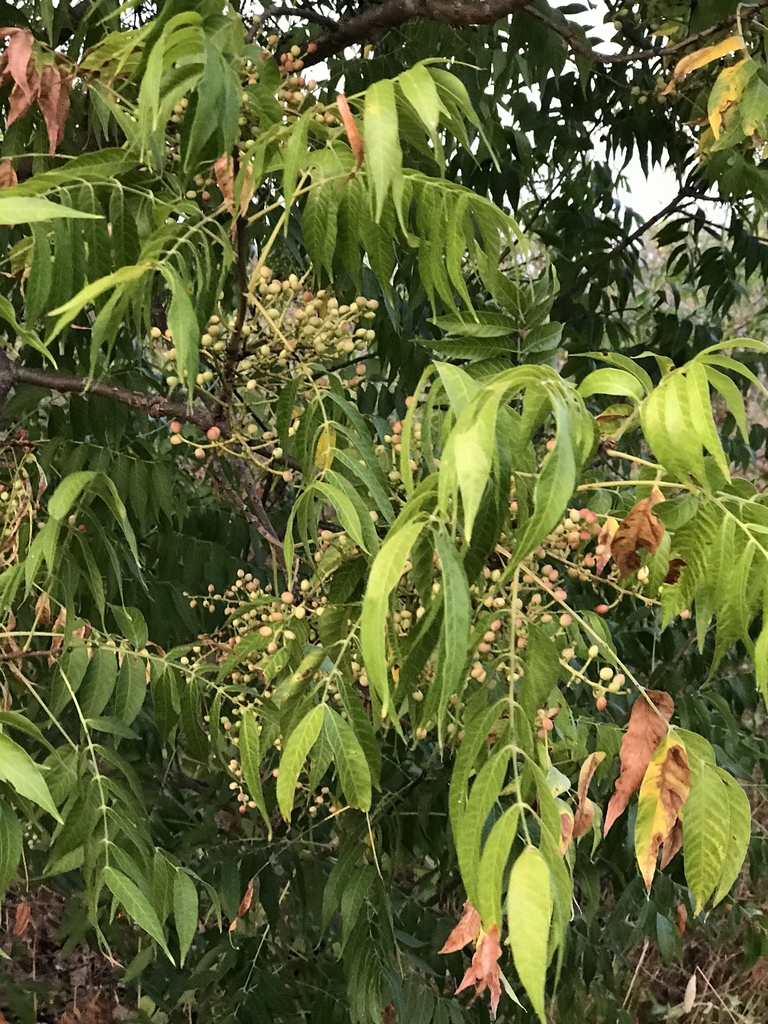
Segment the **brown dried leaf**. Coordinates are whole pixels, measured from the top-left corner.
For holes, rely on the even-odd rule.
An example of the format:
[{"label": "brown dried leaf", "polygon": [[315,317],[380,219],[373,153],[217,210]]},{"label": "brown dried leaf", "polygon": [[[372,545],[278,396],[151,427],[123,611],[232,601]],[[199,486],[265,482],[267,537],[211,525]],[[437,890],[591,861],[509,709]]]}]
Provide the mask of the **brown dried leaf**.
[{"label": "brown dried leaf", "polygon": [[382,1024],[396,1024],[395,1008],[393,1003],[391,1003],[382,1010]]},{"label": "brown dried leaf", "polygon": [[669,694],[655,690],[648,690],[645,695],[640,695],[633,705],[627,730],[623,738],[620,754],[621,770],[615,789],[607,808],[604,829],[605,836],[617,818],[625,809],[631,796],[639,787],[654,753],[667,732],[667,724],[671,719],[674,709],[674,702]]},{"label": "brown dried leaf", "polygon": [[53,634],[47,660],[49,666],[53,665],[62,647],[67,616],[66,608],[62,606],[53,625],[52,630]]},{"label": "brown dried leaf", "polygon": [[471,963],[456,991],[457,995],[466,988],[475,985],[475,998],[488,989],[490,993],[491,1012],[495,1015],[501,995],[499,959],[501,955],[498,926],[494,925],[488,932],[481,937]]},{"label": "brown dried leaf", "polygon": [[46,591],[42,591],[37,600],[35,607],[35,614],[40,624],[45,627],[49,626],[51,622],[51,613],[50,598]]},{"label": "brown dried leaf", "polygon": [[12,163],[11,159],[5,159],[0,162],[0,189],[7,188],[15,186],[18,182],[17,176]]},{"label": "brown dried leaf", "polygon": [[697,50],[683,57],[677,64],[673,72],[672,78],[662,95],[667,95],[673,91],[678,83],[691,72],[708,64],[739,49],[746,49],[744,40],[741,35],[733,35],[718,43]]},{"label": "brown dried leaf", "polygon": [[31,905],[26,901],[22,901],[17,905],[14,917],[13,934],[16,936],[22,936],[25,932],[30,922],[31,916]]},{"label": "brown dried leaf", "polygon": [[438,952],[445,954],[456,952],[465,947],[468,943],[476,941],[481,925],[481,919],[479,914],[468,899],[464,904],[463,916],[450,934],[444,945]]},{"label": "brown dried leaf", "polygon": [[671,831],[664,841],[662,847],[662,853],[660,865],[662,871],[680,850],[683,844],[683,838],[682,823],[677,820]]},{"label": "brown dried leaf", "polygon": [[40,90],[38,98],[38,105],[44,117],[47,129],[49,141],[49,154],[54,156],[57,146],[63,141],[67,117],[69,112],[72,78],[62,69],[49,65],[44,68],[41,77]]},{"label": "brown dried leaf", "polygon": [[346,132],[352,152],[355,158],[355,171],[359,170],[364,161],[364,144],[349,106],[345,95],[340,93],[336,96],[337,106]]},{"label": "brown dried leaf", "polygon": [[578,838],[588,831],[594,818],[595,806],[587,796],[587,792],[593,776],[598,766],[605,758],[605,752],[598,751],[589,755],[583,763],[580,770],[577,793],[578,797],[578,806],[574,816],[573,831],[573,838]]},{"label": "brown dried leaf", "polygon": [[7,72],[31,104],[35,100],[37,74],[32,55],[34,37],[31,31],[24,29],[11,30],[6,28],[0,34],[11,35],[10,42],[6,50],[7,62]]},{"label": "brown dried leaf", "polygon": [[224,154],[215,161],[214,166],[214,171],[217,183],[222,195],[225,208],[233,215],[235,215],[234,198],[234,178],[232,157],[228,154]]},{"label": "brown dried leaf", "polygon": [[232,932],[235,930],[238,921],[249,909],[252,901],[254,884],[254,880],[252,878],[249,882],[244,895],[239,906],[236,917],[229,925],[229,931]]},{"label": "brown dried leaf", "polygon": [[637,552],[641,547],[650,553],[655,553],[661,543],[665,532],[664,526],[652,511],[653,506],[664,499],[663,493],[655,486],[650,495],[636,504],[627,515],[616,531],[611,544],[611,553],[619,569],[619,579],[623,579],[632,572],[640,568],[641,562]]}]

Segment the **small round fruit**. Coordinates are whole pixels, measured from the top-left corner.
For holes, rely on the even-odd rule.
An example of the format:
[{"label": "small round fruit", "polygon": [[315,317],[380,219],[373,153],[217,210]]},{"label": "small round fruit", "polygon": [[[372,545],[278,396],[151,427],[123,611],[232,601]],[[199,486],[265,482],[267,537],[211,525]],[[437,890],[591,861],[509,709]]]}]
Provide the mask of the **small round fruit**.
[{"label": "small round fruit", "polygon": [[182,423],[176,420],[172,420],[170,424],[170,429],[171,433],[176,434],[180,434],[183,428]]},{"label": "small round fruit", "polygon": [[205,451],[201,448],[196,448],[194,454],[195,458],[201,460],[205,458]]},{"label": "small round fruit", "polygon": [[219,427],[214,425],[209,428],[206,433],[206,436],[209,441],[214,442],[219,439],[221,435],[221,431]]},{"label": "small round fruit", "polygon": [[596,701],[596,709],[600,712],[604,711],[607,706],[607,700],[605,696],[599,696]]}]

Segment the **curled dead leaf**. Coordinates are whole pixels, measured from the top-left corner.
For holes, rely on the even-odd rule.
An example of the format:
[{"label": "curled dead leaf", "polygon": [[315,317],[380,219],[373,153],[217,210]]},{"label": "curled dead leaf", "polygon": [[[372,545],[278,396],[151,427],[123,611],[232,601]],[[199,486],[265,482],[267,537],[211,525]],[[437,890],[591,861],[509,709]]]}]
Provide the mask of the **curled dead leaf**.
[{"label": "curled dead leaf", "polygon": [[733,35],[713,45],[701,48],[683,57],[674,68],[672,79],[662,94],[667,95],[674,91],[678,83],[684,79],[689,73],[737,50],[746,48],[742,35]]},{"label": "curled dead leaf", "polygon": [[457,995],[470,986],[475,985],[475,999],[488,988],[490,995],[490,1002],[492,1013],[496,1014],[501,992],[499,960],[501,956],[498,925],[494,925],[480,938],[471,963],[456,991]]},{"label": "curled dead leaf", "polygon": [[611,542],[611,553],[619,569],[619,579],[623,579],[632,572],[640,568],[641,564],[637,551],[641,548],[653,554],[661,544],[665,531],[663,524],[652,512],[653,506],[664,499],[664,494],[655,486],[650,495],[636,504],[630,511],[619,526]]},{"label": "curled dead leaf", "polygon": [[578,806],[574,815],[573,830],[573,838],[578,838],[586,833],[590,827],[594,818],[595,808],[593,803],[586,795],[593,776],[598,766],[605,758],[605,752],[597,751],[589,755],[582,764],[580,771],[577,790]]},{"label": "curled dead leaf", "polygon": [[674,709],[674,702],[669,694],[656,690],[649,690],[637,698],[633,705],[627,730],[623,738],[620,754],[621,770],[612,796],[607,808],[603,834],[607,834],[615,820],[625,809],[631,796],[640,785],[655,751],[667,732],[667,724],[671,719]]},{"label": "curled dead leaf", "polygon": [[459,951],[470,942],[476,942],[481,926],[481,919],[479,913],[468,899],[464,904],[462,917],[451,932],[439,953],[447,954]]},{"label": "curled dead leaf", "polygon": [[597,537],[596,560],[596,574],[601,575],[612,556],[612,541],[619,527],[619,521],[608,515]]},{"label": "curled dead leaf", "polygon": [[50,598],[46,591],[42,591],[37,600],[35,606],[35,614],[40,624],[45,627],[49,626],[51,622],[51,613]]},{"label": "curled dead leaf", "polygon": [[685,930],[687,922],[688,912],[684,903],[678,903],[676,909],[678,935],[682,935]]},{"label": "curled dead leaf", "polygon": [[336,97],[337,103],[337,107],[343,123],[355,161],[355,172],[359,170],[363,163],[364,159],[364,144],[349,106],[345,95],[340,93]]},{"label": "curled dead leaf", "polygon": [[246,914],[250,907],[252,901],[254,885],[254,880],[250,879],[245,892],[238,909],[235,919],[230,923],[229,928],[230,933],[236,929],[238,920]]}]

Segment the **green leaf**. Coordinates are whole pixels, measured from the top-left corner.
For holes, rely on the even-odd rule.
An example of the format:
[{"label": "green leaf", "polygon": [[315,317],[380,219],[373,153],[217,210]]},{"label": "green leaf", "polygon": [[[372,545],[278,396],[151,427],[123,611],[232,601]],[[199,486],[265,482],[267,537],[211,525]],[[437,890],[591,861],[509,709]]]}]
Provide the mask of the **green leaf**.
[{"label": "green leaf", "polygon": [[48,336],[49,342],[59,335],[63,329],[69,326],[83,308],[87,305],[91,304],[106,291],[119,286],[138,279],[154,268],[154,264],[149,262],[138,265],[122,267],[110,274],[84,287],[72,298],[64,304],[48,312],[48,316],[59,316]]},{"label": "green leaf", "polygon": [[272,835],[272,829],[264,798],[260,772],[261,757],[259,729],[254,717],[247,709],[243,714],[240,721],[239,746],[243,776],[250,796],[255,802],[266,824],[269,839]]},{"label": "green leaf", "polygon": [[391,189],[396,207],[400,207],[402,192],[402,155],[399,139],[399,127],[394,85],[392,81],[383,79],[370,86],[365,93],[364,128],[365,160],[364,166],[371,180],[376,222],[381,219],[385,203]]},{"label": "green leaf", "polygon": [[389,608],[390,596],[400,579],[414,543],[424,528],[424,521],[416,520],[390,533],[378,553],[371,568],[361,613],[360,624],[361,645],[370,683],[381,702],[381,715],[383,719],[389,712],[389,672],[387,656],[386,635],[390,612]]},{"label": "green leaf", "polygon": [[115,651],[109,649],[105,647],[99,647],[94,650],[79,693],[79,701],[83,715],[90,720],[99,717],[106,707],[114,691],[117,680],[118,671]]},{"label": "green leaf", "polygon": [[197,931],[198,921],[198,894],[194,883],[188,874],[182,870],[176,870],[173,887],[173,908],[174,918],[179,944],[179,963],[183,965]]},{"label": "green leaf", "polygon": [[4,897],[9,884],[15,876],[21,859],[22,851],[22,833],[20,824],[16,815],[4,802],[0,802],[0,901]]},{"label": "green leaf", "polygon": [[38,767],[24,749],[2,733],[0,735],[0,779],[8,784],[21,796],[31,800],[61,823],[62,819],[53,801],[46,783]]},{"label": "green leaf", "polygon": [[[728,842],[722,871],[713,900],[715,906],[725,898],[736,881],[742,869],[751,837],[751,807],[748,797],[737,781],[722,769],[715,769],[725,785],[727,794],[728,822]],[[718,813],[723,814],[722,807]]]},{"label": "green leaf", "polygon": [[150,902],[135,882],[122,873],[108,865],[104,870],[104,879],[105,883],[113,895],[122,906],[130,918],[143,930],[154,939],[174,964],[175,962],[168,948],[163,930],[157,915]]},{"label": "green leaf", "polygon": [[691,789],[684,806],[683,823],[683,846],[686,880],[695,900],[695,913],[700,913],[704,905],[714,892],[723,872],[729,840],[729,815],[722,812],[728,807],[727,792],[724,784],[715,768],[703,761],[696,759],[691,762]]},{"label": "green leaf", "polygon": [[545,1007],[545,982],[548,963],[549,936],[553,910],[552,888],[549,869],[539,850],[528,846],[515,862],[510,873],[507,900],[507,920],[509,932],[508,942],[511,948],[516,969],[521,982],[540,1021],[546,1024]]},{"label": "green leaf", "polygon": [[443,606],[442,638],[434,682],[430,688],[428,698],[429,718],[433,709],[441,743],[443,738],[444,721],[451,695],[460,692],[465,676],[464,671],[470,645],[471,601],[468,582],[461,559],[453,541],[440,532],[435,534],[435,544],[440,564],[442,576],[440,588]]},{"label": "green leaf", "polygon": [[370,810],[372,794],[371,789],[371,776],[363,749],[351,726],[328,706],[324,704],[323,733],[332,750],[342,789],[347,803],[352,806],[364,811]]},{"label": "green leaf", "polygon": [[320,734],[325,714],[323,704],[318,704],[297,724],[284,746],[279,768],[277,786],[277,799],[280,810],[286,821],[290,821],[295,795],[296,785],[301,770],[312,747]]},{"label": "green leaf", "polygon": [[520,807],[516,804],[506,810],[494,824],[483,848],[478,871],[477,895],[478,901],[477,907],[486,931],[493,925],[501,925],[501,908],[503,883],[507,862],[518,830],[520,817]]},{"label": "green leaf", "polygon": [[615,395],[632,398],[640,401],[644,398],[645,392],[641,381],[634,375],[625,370],[610,368],[603,368],[594,371],[587,375],[577,389],[583,398],[589,397],[596,394],[605,395]]},{"label": "green leaf", "polygon": [[469,794],[466,809],[457,822],[452,822],[452,832],[463,883],[470,901],[477,907],[479,903],[478,896],[481,836],[488,817],[502,791],[509,764],[509,751],[504,749],[495,752],[480,770]]},{"label": "green leaf", "polygon": [[143,659],[132,653],[124,654],[122,664],[116,679],[114,700],[115,704],[115,715],[125,726],[130,726],[140,712],[146,696],[147,686],[145,663]]},{"label": "green leaf", "polygon": [[176,362],[181,380],[185,381],[191,394],[199,369],[199,347],[201,335],[198,319],[186,284],[172,268],[166,266],[161,270],[171,289],[171,301],[168,313],[168,322],[176,352]]},{"label": "green leaf", "polygon": [[45,221],[64,218],[69,219],[102,219],[100,215],[87,213],[41,198],[34,197],[2,196],[0,200],[0,225],[12,225]]}]

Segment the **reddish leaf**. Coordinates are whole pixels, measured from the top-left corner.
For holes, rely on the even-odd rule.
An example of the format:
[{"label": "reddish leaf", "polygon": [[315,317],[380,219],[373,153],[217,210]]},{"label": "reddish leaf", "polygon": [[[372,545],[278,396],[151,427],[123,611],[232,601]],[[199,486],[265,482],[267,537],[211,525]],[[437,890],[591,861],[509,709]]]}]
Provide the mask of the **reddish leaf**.
[{"label": "reddish leaf", "polygon": [[677,918],[677,924],[678,934],[681,935],[684,933],[686,926],[688,913],[687,909],[683,903],[679,903],[676,908]]},{"label": "reddish leaf", "polygon": [[35,613],[39,624],[47,628],[51,622],[51,615],[50,598],[46,591],[42,591],[39,596],[35,605]]},{"label": "reddish leaf", "polygon": [[573,837],[574,829],[574,815],[569,811],[560,813],[560,818],[561,828],[559,844],[559,852],[562,857],[567,851]]},{"label": "reddish leaf", "polygon": [[587,792],[594,773],[605,757],[605,752],[594,752],[588,756],[582,765],[579,776],[578,787],[578,806],[574,816],[573,829],[573,838],[578,838],[587,832],[593,821],[595,810],[594,804],[587,798]]},{"label": "reddish leaf", "polygon": [[11,187],[17,184],[17,176],[12,163],[11,159],[5,159],[0,162],[0,189]]},{"label": "reddish leaf", "polygon": [[353,154],[355,158],[355,170],[359,170],[363,163],[364,159],[364,144],[344,94],[336,94],[337,105],[350,145]]},{"label": "reddish leaf", "polygon": [[619,569],[619,579],[623,579],[632,572],[640,568],[641,562],[637,551],[642,548],[651,553],[657,550],[664,536],[665,530],[663,525],[652,511],[653,506],[664,499],[662,492],[655,486],[652,493],[633,507],[620,525],[612,541],[611,550],[614,559]]},{"label": "reddish leaf", "polygon": [[495,1015],[501,995],[499,959],[501,955],[498,926],[494,925],[488,932],[481,937],[471,963],[455,993],[457,994],[474,984],[475,988],[475,998],[488,989],[490,993],[491,1012]]},{"label": "reddish leaf", "polygon": [[[11,39],[6,51],[7,61],[7,72],[31,104],[35,100],[37,74],[34,64],[32,53],[34,38],[33,34],[28,30],[15,30],[6,29],[0,34],[11,35]],[[32,72],[30,77],[30,65]]]},{"label": "reddish leaf", "polygon": [[22,936],[25,932],[30,922],[31,914],[31,906],[27,901],[21,901],[16,908],[14,918],[13,932],[15,936]]},{"label": "reddish leaf", "polygon": [[468,899],[464,904],[463,916],[450,934],[444,945],[438,952],[445,954],[456,952],[463,948],[470,942],[474,942],[477,938],[481,924],[480,915]]},{"label": "reddish leaf", "polygon": [[225,208],[233,215],[235,214],[234,201],[234,179],[232,159],[230,155],[224,154],[215,161],[214,166],[214,171],[217,183],[222,195]]},{"label": "reddish leaf", "polygon": [[38,99],[38,105],[44,117],[47,129],[49,141],[49,154],[54,155],[56,149],[63,139],[66,122],[69,111],[72,79],[62,70],[49,64],[43,70],[40,81],[40,87]]},{"label": "reddish leaf", "polygon": [[655,690],[649,690],[637,698],[632,708],[628,728],[623,738],[620,755],[621,761],[621,771],[607,809],[604,830],[606,835],[618,816],[624,811],[631,796],[640,785],[653,755],[666,733],[674,708],[674,702],[668,694]]},{"label": "reddish leaf", "polygon": [[237,925],[238,920],[245,915],[249,909],[252,901],[253,893],[253,878],[249,882],[244,895],[239,906],[235,919],[229,924],[229,931],[233,932]]},{"label": "reddish leaf", "polygon": [[382,1010],[382,1024],[396,1024],[395,1008],[393,1003],[391,1003]]}]

